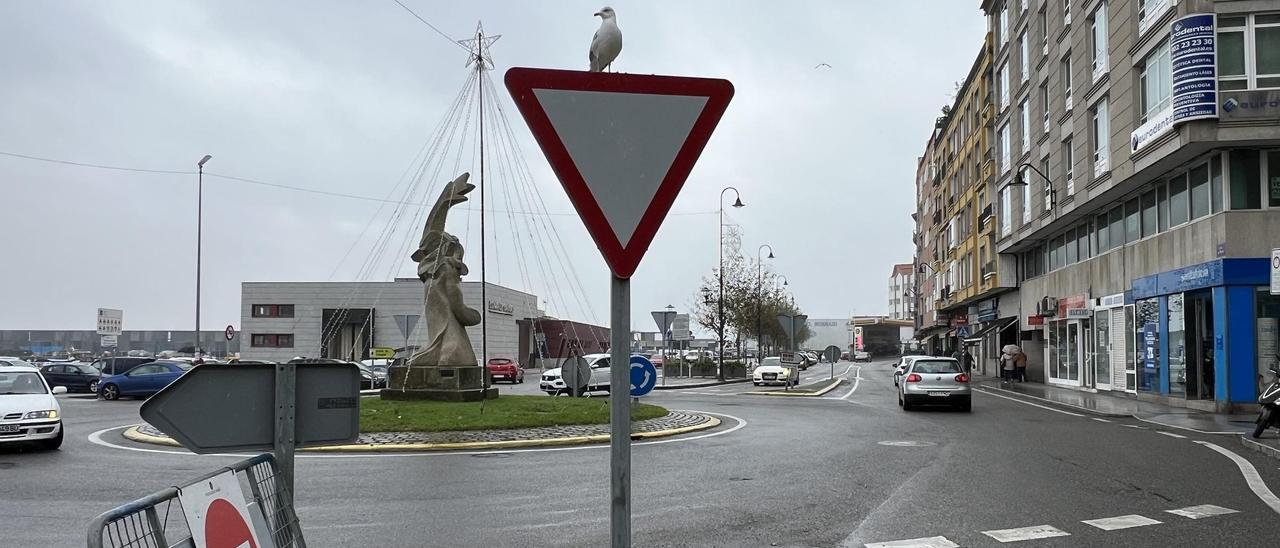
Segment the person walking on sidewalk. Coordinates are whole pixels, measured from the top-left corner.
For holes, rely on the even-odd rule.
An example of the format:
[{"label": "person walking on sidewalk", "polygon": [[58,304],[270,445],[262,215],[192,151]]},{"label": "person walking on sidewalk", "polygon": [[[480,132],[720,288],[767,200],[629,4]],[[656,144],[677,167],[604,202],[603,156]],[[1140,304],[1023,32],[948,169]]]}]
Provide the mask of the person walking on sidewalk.
[{"label": "person walking on sidewalk", "polygon": [[1022,383],[1026,382],[1026,376],[1028,356],[1020,349],[1019,350],[1015,357],[1015,377],[1018,382]]},{"label": "person walking on sidewalk", "polygon": [[1012,382],[1016,374],[1016,368],[1017,354],[1010,350],[1011,344],[1003,348],[1000,361],[1001,365],[1001,375],[1002,383]]}]

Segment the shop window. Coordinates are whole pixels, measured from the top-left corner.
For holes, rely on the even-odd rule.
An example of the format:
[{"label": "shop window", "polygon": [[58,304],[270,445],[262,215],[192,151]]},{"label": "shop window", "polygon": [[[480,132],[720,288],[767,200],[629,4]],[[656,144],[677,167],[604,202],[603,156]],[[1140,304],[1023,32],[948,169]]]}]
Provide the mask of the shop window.
[{"label": "shop window", "polygon": [[1189,202],[1187,190],[1186,175],[1179,175],[1170,180],[1168,187],[1169,199],[1169,206],[1170,226],[1177,226],[1187,222],[1189,219]]},{"label": "shop window", "polygon": [[1125,243],[1131,243],[1137,241],[1140,237],[1140,203],[1138,198],[1134,198],[1125,204],[1125,221],[1124,225],[1125,235]]},{"label": "shop window", "polygon": [[1251,209],[1261,209],[1259,152],[1255,150],[1237,149],[1230,152],[1230,205],[1232,210]]},{"label": "shop window", "polygon": [[1159,350],[1160,346],[1159,337],[1159,308],[1158,299],[1143,299],[1136,303],[1135,338],[1138,360],[1138,390],[1148,392],[1159,392],[1159,373],[1160,365]]},{"label": "shop window", "polygon": [[[1125,352],[1126,381],[1125,390],[1131,392],[1136,391],[1137,384],[1135,370],[1137,363],[1139,349],[1136,337],[1130,337],[1126,336],[1125,339],[1129,344],[1128,348]],[[1125,333],[1131,334],[1135,333],[1135,305],[1126,305],[1124,314],[1125,322]]]},{"label": "shop window", "polygon": [[[1186,396],[1189,376],[1194,388],[1194,370],[1188,375],[1186,348],[1184,340],[1184,300],[1182,294],[1175,294],[1168,297],[1168,321],[1169,377],[1170,381],[1169,394],[1177,396]],[[1193,387],[1192,393],[1196,392]]]},{"label": "shop window", "polygon": [[1142,215],[1141,223],[1142,227],[1142,237],[1153,236],[1156,232],[1158,227],[1157,210],[1158,199],[1155,191],[1149,191],[1143,195],[1141,199]]},{"label": "shop window", "polygon": [[1191,170],[1189,175],[1190,189],[1191,213],[1191,219],[1194,220],[1210,214],[1211,210],[1211,201],[1209,187],[1209,168],[1207,164],[1203,164]]},{"label": "shop window", "polygon": [[1111,384],[1110,353],[1110,323],[1109,310],[1098,310],[1094,317],[1094,326],[1095,332],[1093,349],[1094,353],[1093,360],[1095,372],[1095,383],[1100,384]]},{"label": "shop window", "polygon": [[1268,369],[1274,365],[1280,364],[1280,359],[1276,358],[1280,351],[1277,342],[1280,337],[1280,296],[1270,295],[1268,287],[1259,287],[1256,296],[1257,363],[1256,374],[1256,384],[1259,394],[1267,383],[1267,379],[1274,376]]}]

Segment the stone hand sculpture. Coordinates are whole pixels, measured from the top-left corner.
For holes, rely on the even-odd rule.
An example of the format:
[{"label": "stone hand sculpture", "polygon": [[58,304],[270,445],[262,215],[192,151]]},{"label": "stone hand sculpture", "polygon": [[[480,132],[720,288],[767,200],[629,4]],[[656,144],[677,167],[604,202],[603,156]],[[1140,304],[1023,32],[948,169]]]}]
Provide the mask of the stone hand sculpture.
[{"label": "stone hand sculpture", "polygon": [[465,327],[477,325],[482,321],[480,312],[465,306],[461,289],[461,277],[469,272],[463,261],[463,249],[457,237],[444,231],[447,214],[452,206],[468,200],[466,194],[476,187],[469,183],[469,173],[465,173],[446,185],[441,195],[429,214],[418,249],[410,256],[418,265],[418,276],[424,282],[426,342],[422,350],[413,356],[410,366],[477,366],[476,356]]}]

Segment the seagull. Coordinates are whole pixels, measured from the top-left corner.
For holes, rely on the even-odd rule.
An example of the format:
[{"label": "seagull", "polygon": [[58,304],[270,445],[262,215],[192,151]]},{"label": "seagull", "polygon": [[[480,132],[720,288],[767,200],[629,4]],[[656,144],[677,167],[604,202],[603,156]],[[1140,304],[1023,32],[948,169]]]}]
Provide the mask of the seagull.
[{"label": "seagull", "polygon": [[824,67],[828,68],[832,68],[832,66],[826,63],[820,63],[813,68],[816,69]]},{"label": "seagull", "polygon": [[606,68],[610,67],[612,62],[618,57],[622,48],[622,34],[616,22],[616,14],[611,7],[606,6],[594,15],[602,18],[601,26],[594,35],[589,52],[590,72],[601,72]]}]

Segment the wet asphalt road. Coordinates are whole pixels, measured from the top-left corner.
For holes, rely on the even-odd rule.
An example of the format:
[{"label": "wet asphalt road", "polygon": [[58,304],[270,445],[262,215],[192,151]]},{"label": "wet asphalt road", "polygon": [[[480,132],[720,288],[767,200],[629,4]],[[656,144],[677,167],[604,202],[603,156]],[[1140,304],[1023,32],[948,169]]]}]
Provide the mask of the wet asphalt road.
[{"label": "wet asphalt road", "polygon": [[[636,444],[633,450],[633,527],[636,546],[845,546],[933,537],[961,546],[1005,546],[985,532],[1047,525],[1067,536],[1011,542],[1017,546],[1261,546],[1280,532],[1280,515],[1256,495],[1236,462],[1201,441],[1238,454],[1268,488],[1280,489],[1280,463],[1241,448],[1236,438],[1168,429],[1130,419],[1097,419],[979,392],[971,414],[942,409],[904,412],[895,403],[889,364],[879,362],[856,368],[838,365],[848,382],[821,398],[785,398],[742,395],[755,390],[750,384],[654,393],[647,401],[672,408],[718,414],[725,425],[690,439]],[[608,544],[608,449],[595,447],[469,454],[301,457],[297,466],[298,511],[310,546],[599,546]],[[83,546],[88,521],[103,510],[237,460],[232,457],[196,456],[123,441],[116,427],[136,423],[138,402],[106,402],[63,397],[68,434],[63,450],[51,452],[0,450],[0,515],[6,524],[1,546]],[[1161,523],[1107,531],[1082,521],[1134,514]],[[1236,512],[1193,520],[1167,511],[1208,504]],[[807,371],[806,378],[827,377],[826,366]],[[528,382],[513,391],[526,393],[537,385]]]}]

